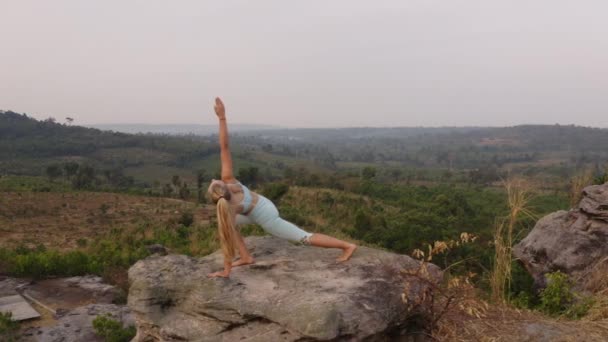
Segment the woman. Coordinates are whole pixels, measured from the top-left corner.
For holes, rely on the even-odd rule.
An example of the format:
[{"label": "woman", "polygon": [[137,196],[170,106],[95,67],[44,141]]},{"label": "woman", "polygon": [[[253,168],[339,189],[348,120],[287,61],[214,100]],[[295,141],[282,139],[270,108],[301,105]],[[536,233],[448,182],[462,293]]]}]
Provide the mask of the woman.
[{"label": "woman", "polygon": [[[214,109],[219,120],[219,138],[221,153],[221,180],[213,180],[208,189],[208,193],[217,207],[218,227],[221,246],[224,256],[224,270],[209,274],[208,277],[228,277],[232,268],[253,263],[254,259],[247,249],[244,240],[236,228],[236,225],[254,223],[258,224],[271,234],[275,236],[295,242],[301,242],[308,245],[330,248],[338,248],[343,250],[342,254],[337,260],[341,262],[348,260],[356,249],[356,245],[326,235],[306,232],[293,224],[279,217],[278,211],[273,203],[263,196],[251,191],[234,178],[231,155],[229,148],[227,124],[224,105],[220,99],[216,97]],[[240,256],[239,260],[233,262],[237,249]]]}]

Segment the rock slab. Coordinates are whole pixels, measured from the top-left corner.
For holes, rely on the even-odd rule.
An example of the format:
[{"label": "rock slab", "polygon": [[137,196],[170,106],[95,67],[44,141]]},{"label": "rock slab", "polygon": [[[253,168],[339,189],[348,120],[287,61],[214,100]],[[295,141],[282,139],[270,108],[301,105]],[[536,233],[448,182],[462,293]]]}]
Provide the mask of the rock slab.
[{"label": "rock slab", "polygon": [[558,211],[541,218],[530,233],[518,244],[514,248],[513,253],[523,264],[530,274],[534,277],[536,286],[541,287],[546,286],[545,274],[558,271],[574,276],[583,274],[605,260],[608,256],[608,182],[607,184],[588,186],[583,189],[583,197],[576,207],[568,211]]},{"label": "rock slab", "polygon": [[31,327],[24,331],[19,341],[30,342],[65,342],[72,341],[103,342],[103,339],[95,334],[92,323],[95,318],[99,315],[107,315],[123,324],[123,327],[133,326],[134,322],[133,317],[127,307],[110,304],[90,304],[72,310],[57,318],[57,323],[51,326],[43,327]]},{"label": "rock slab", "polygon": [[[404,269],[418,269],[419,262],[406,256],[360,246],[348,263],[336,263],[335,259],[341,252],[337,250],[295,245],[273,237],[250,237],[245,240],[256,260],[256,264],[234,268],[230,278],[207,278],[208,273],[222,269],[222,256],[219,251],[204,258],[193,258],[181,255],[153,256],[138,262],[129,270],[130,287],[128,305],[134,315],[138,332],[134,341],[236,341],[244,339],[248,341],[346,340],[360,340],[387,336],[400,332],[416,311],[405,306],[402,297],[405,285],[400,271]],[[408,284],[408,302],[423,302],[418,300],[429,287],[422,281],[418,284]],[[430,265],[429,270],[437,282],[442,273],[437,266]]]}]

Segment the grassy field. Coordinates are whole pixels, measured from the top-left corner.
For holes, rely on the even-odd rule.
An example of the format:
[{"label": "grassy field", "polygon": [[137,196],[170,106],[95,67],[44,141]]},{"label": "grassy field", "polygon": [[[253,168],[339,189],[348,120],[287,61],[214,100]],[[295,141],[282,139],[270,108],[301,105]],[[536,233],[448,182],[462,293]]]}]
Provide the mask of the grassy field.
[{"label": "grassy field", "polygon": [[0,247],[14,247],[20,245],[35,247],[39,245],[61,250],[70,250],[86,244],[88,240],[92,241],[103,236],[115,227],[128,230],[149,222],[169,224],[179,219],[183,213],[194,213],[195,222],[208,223],[208,213],[205,208],[197,207],[194,203],[173,199],[109,193],[79,192],[67,192],[63,193],[53,192],[0,192]]}]

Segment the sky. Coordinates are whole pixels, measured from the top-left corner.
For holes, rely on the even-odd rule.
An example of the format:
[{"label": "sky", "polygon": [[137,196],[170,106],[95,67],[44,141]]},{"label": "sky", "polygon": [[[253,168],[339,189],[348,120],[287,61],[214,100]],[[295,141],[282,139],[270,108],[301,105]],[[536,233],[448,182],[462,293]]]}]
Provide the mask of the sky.
[{"label": "sky", "polygon": [[608,2],[604,0],[401,0],[395,1],[327,0],[291,1],[285,0],[197,1],[114,0],[94,1],[72,0],[0,0],[0,109],[17,111],[41,119],[52,116],[61,122],[68,116],[75,118],[75,124],[117,123],[180,124],[216,124],[212,100],[219,95],[226,102],[228,122],[298,127],[403,126],[508,126],[522,124],[571,124],[608,128]]}]

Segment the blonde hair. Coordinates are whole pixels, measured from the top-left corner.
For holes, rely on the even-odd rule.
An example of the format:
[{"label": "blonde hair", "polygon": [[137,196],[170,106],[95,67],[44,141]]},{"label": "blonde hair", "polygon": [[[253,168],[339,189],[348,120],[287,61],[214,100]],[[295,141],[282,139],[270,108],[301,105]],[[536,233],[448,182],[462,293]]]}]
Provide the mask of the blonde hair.
[{"label": "blonde hair", "polygon": [[210,187],[209,191],[212,201],[216,204],[218,224],[218,233],[221,246],[224,257],[231,260],[236,254],[237,245],[236,230],[234,221],[234,217],[229,202],[231,194],[226,185],[217,182]]}]

